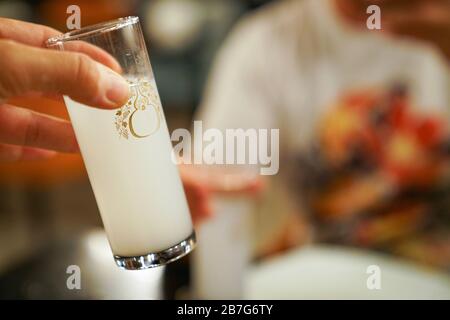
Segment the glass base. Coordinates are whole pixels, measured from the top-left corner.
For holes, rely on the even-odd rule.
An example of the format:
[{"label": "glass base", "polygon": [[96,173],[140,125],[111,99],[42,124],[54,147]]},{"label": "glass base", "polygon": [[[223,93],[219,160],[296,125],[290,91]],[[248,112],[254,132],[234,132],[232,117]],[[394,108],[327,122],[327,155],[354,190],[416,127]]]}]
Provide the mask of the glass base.
[{"label": "glass base", "polygon": [[115,255],[114,258],[117,266],[122,269],[129,270],[140,270],[162,266],[179,259],[191,252],[195,248],[196,242],[195,231],[189,237],[174,246],[162,251],[155,253],[149,253],[145,255],[139,256],[127,257],[123,257]]}]

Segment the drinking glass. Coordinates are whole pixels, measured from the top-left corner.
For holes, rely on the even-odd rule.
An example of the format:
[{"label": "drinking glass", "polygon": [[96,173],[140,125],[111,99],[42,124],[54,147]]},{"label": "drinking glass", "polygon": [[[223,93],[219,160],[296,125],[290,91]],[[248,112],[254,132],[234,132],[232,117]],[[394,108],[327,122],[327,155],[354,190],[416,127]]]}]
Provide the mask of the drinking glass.
[{"label": "drinking glass", "polygon": [[96,108],[79,103],[66,96],[64,98],[94,193],[116,264],[121,268],[131,270],[145,269],[166,264],[182,257],[190,252],[195,247],[195,236],[185,195],[176,164],[171,160],[172,146],[138,17],[127,17],[83,28],[47,40],[47,47],[59,50],[73,51],[82,44],[95,46],[108,53],[120,64],[123,76],[129,83],[131,95],[127,103],[115,110],[108,110]]}]

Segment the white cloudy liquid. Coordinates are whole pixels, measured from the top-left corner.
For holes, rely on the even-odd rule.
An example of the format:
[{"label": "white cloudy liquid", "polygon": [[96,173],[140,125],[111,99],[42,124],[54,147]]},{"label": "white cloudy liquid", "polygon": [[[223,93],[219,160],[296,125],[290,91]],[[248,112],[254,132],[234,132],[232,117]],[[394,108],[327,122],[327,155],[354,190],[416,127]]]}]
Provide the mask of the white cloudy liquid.
[{"label": "white cloudy liquid", "polygon": [[[157,126],[158,113],[147,104],[148,100],[139,100],[137,104],[129,108],[129,114],[133,113],[131,128],[127,120],[122,128],[127,137],[119,133],[116,123],[118,109],[112,110],[102,110],[84,105],[64,97],[101,215],[102,219],[113,253],[120,256],[137,256],[162,251],[177,244],[190,236],[193,230],[187,202],[177,168],[171,159],[172,148],[166,123],[161,108],[159,125]],[[159,103],[154,81],[145,84],[153,86]],[[132,135],[130,128],[136,135]],[[144,106],[145,110],[139,109]]]}]

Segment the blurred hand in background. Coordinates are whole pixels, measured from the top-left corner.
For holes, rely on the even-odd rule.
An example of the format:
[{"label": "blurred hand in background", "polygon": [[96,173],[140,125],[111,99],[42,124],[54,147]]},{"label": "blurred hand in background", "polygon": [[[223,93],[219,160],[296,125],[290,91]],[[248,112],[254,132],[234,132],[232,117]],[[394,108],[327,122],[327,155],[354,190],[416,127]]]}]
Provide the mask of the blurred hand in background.
[{"label": "blurred hand in background", "polygon": [[366,8],[370,5],[379,5],[381,12],[382,30],[394,35],[410,37],[433,44],[442,51],[445,56],[450,59],[450,1],[442,0],[335,0],[337,8],[341,14],[348,22],[365,27],[367,17]]},{"label": "blurred hand in background", "polygon": [[104,51],[85,43],[80,43],[74,52],[62,52],[45,48],[45,42],[49,37],[57,36],[60,32],[45,26],[15,20],[0,18],[0,68],[2,72],[0,76],[0,161],[14,161],[46,158],[53,155],[54,151],[67,152],[76,152],[78,148],[74,133],[70,122],[26,109],[11,105],[6,102],[8,98],[23,96],[65,94],[82,103],[102,108],[116,108],[125,103],[129,95],[127,82],[119,75],[120,67],[116,61]]},{"label": "blurred hand in background", "polygon": [[253,198],[261,195],[265,188],[265,182],[260,176],[251,174],[246,175],[245,172],[234,174],[212,167],[207,168],[203,167],[198,168],[193,165],[179,165],[180,172],[193,221],[196,225],[212,217],[214,210],[212,200],[214,195],[231,196],[243,196]]}]

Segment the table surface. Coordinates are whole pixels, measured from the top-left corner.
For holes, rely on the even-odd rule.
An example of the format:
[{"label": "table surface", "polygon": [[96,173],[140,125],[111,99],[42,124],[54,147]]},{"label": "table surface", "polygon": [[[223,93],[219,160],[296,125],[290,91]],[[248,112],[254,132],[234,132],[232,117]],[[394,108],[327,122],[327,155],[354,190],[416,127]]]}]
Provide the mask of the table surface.
[{"label": "table surface", "polygon": [[[78,238],[61,241],[43,249],[34,256],[28,259],[12,270],[0,276],[0,298],[7,299],[160,299],[164,297],[162,288],[164,268],[157,268],[140,271],[131,271],[121,270],[115,265],[109,245],[103,230],[97,230],[84,234]],[[67,281],[71,274],[67,274],[67,268],[71,265],[76,265],[80,267],[81,275],[81,289],[68,290]]]},{"label": "table surface", "polygon": [[[349,248],[316,245],[298,249],[250,266],[246,274],[244,298],[252,299],[450,299],[450,279],[448,274],[441,273],[383,255]],[[178,261],[164,267],[140,271],[130,271],[120,270],[115,266],[105,234],[102,230],[95,230],[76,238],[54,243],[12,270],[0,276],[0,299],[159,299],[176,296],[176,289],[188,283],[189,271],[185,260]],[[381,271],[381,290],[368,290],[366,283],[368,277],[367,270],[368,265],[378,265]],[[81,290],[69,290],[66,283],[69,276],[66,269],[71,265],[78,265],[81,271]]]}]

